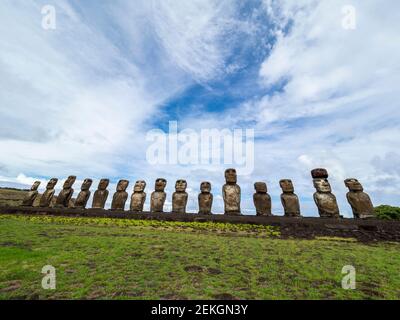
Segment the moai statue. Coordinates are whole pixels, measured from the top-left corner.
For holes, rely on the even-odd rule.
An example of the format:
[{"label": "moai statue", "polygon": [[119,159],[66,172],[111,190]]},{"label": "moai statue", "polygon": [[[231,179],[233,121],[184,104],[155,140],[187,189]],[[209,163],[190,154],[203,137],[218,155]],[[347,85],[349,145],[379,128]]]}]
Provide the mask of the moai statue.
[{"label": "moai statue", "polygon": [[41,183],[40,181],[35,181],[32,186],[30,190],[24,199],[23,198],[22,206],[27,206],[32,207],[34,202],[38,195],[38,188]]},{"label": "moai statue", "polygon": [[144,191],[146,187],[146,182],[142,180],[138,180],[140,181],[136,181],[131,199],[130,210],[136,212],[142,212],[146,198],[146,194]]},{"label": "moai statue", "polygon": [[314,200],[318,208],[319,213],[320,217],[325,218],[340,218],[339,210],[336,198],[334,194],[332,194],[331,187],[328,181],[328,172],[324,169],[316,169],[311,172],[313,179],[314,187],[316,188],[316,192],[314,194]]},{"label": "moai statue", "polygon": [[109,184],[109,179],[101,179],[98,186],[98,189],[95,191],[92,203],[92,208],[95,209],[104,209],[107,198],[108,198],[109,192],[107,188]]},{"label": "moai statue", "polygon": [[222,189],[222,193],[224,202],[224,210],[226,215],[241,215],[240,205],[241,197],[241,191],[240,187],[237,183],[237,174],[235,169],[228,169],[225,171],[225,175],[226,185],[225,183]]},{"label": "moai statue", "polygon": [[163,209],[166,198],[166,194],[164,191],[167,184],[166,180],[162,178],[160,178],[156,180],[155,185],[155,190],[151,195],[151,212],[163,212]]},{"label": "moai statue", "polygon": [[186,180],[177,180],[176,183],[175,187],[176,191],[173,193],[172,202],[172,212],[177,213],[186,213],[186,207],[188,199],[188,195],[186,191],[187,185],[187,184]]},{"label": "moai statue", "polygon": [[42,207],[50,207],[52,200],[54,196],[55,191],[54,189],[58,181],[58,179],[56,178],[51,178],[46,187],[46,190],[41,197],[39,206]]},{"label": "moai statue", "polygon": [[257,216],[272,216],[271,207],[271,199],[270,195],[266,192],[268,192],[266,183],[262,182],[256,182],[254,185],[256,192],[253,196],[253,201],[256,208]]},{"label": "moai statue", "polygon": [[211,183],[209,182],[202,182],[200,186],[201,193],[200,193],[198,197],[199,209],[199,214],[207,215],[211,215],[212,213],[213,194],[211,192]]},{"label": "moai statue", "polygon": [[74,207],[77,208],[81,209],[85,209],[87,205],[87,203],[91,195],[90,188],[92,184],[92,179],[85,179],[83,183],[82,182],[81,190],[77,197],[75,201]]},{"label": "moai statue", "polygon": [[63,189],[62,189],[57,197],[55,206],[58,207],[63,208],[67,208],[74,192],[74,190],[72,187],[76,180],[76,176],[69,176],[65,182],[64,181]]},{"label": "moai statue", "polygon": [[281,195],[281,202],[283,206],[286,218],[287,217],[301,217],[299,201],[298,197],[294,192],[294,187],[292,181],[288,179],[284,179],[280,181],[280,186],[283,192]]},{"label": "moai statue", "polygon": [[345,185],[350,189],[346,196],[348,201],[352,208],[354,218],[360,219],[373,218],[375,217],[374,208],[371,200],[368,194],[365,193],[361,184],[357,179],[351,178],[353,179],[347,179],[344,181]]},{"label": "moai statue", "polygon": [[125,208],[125,204],[127,200],[128,196],[128,194],[126,191],[129,184],[129,180],[120,180],[117,185],[116,191],[114,194],[111,206],[111,210],[124,210]]}]

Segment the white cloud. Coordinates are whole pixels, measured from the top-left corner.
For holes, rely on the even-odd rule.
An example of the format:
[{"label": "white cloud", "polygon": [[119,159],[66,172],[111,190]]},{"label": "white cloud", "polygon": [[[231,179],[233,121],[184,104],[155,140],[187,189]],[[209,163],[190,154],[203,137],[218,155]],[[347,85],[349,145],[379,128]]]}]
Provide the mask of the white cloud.
[{"label": "white cloud", "polygon": [[126,1],[106,2],[97,10],[82,3],[72,5],[66,1],[56,2],[57,29],[48,31],[41,28],[41,1],[34,1],[24,5],[14,1],[2,1],[0,13],[2,41],[0,45],[0,82],[2,93],[0,97],[0,112],[4,125],[0,130],[0,148],[7,151],[0,154],[0,167],[5,175],[16,175],[21,171],[34,172],[38,175],[66,175],[70,173],[120,175],[120,165],[130,166],[126,159],[130,157],[143,162],[146,121],[157,115],[160,104],[196,81],[210,79],[224,66],[224,55],[220,42],[221,35],[227,27],[224,24],[232,13],[229,4],[209,1],[180,2],[180,6],[175,2],[168,3],[157,1],[131,3]]}]

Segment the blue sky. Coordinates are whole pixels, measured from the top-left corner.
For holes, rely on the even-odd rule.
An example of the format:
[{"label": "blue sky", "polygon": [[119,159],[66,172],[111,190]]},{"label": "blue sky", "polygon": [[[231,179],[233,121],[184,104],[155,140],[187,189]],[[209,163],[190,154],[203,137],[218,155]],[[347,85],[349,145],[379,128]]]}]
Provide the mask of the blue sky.
[{"label": "blue sky", "polygon": [[[146,135],[152,129],[168,130],[169,121],[177,121],[179,130],[192,129],[199,133],[202,129],[253,129],[255,133],[254,171],[245,174],[238,168],[244,212],[254,214],[252,199],[254,181],[266,181],[273,200],[273,211],[281,215],[279,179],[293,179],[305,216],[318,215],[311,197],[314,191],[309,171],[315,167],[326,167],[342,213],[349,217],[351,212],[345,198],[344,178],[359,178],[375,204],[400,205],[400,91],[400,4],[397,0],[377,1],[260,0],[242,1],[191,0],[105,1],[21,1],[2,0],[0,4],[0,110],[0,186],[27,186],[38,178],[44,182],[53,176],[63,179],[70,174],[78,175],[77,190],[83,178],[112,178],[111,191],[119,179],[126,178],[131,181],[130,192],[136,179],[146,179],[148,195],[157,177],[167,177],[168,207],[176,179],[187,178],[189,187],[189,210],[197,211],[197,196],[201,180],[211,180],[215,197],[214,212],[222,209],[221,189],[225,165],[151,165],[145,157],[149,146]],[[56,30],[44,30],[41,26],[43,5],[53,5],[56,10]],[[344,5],[352,5],[356,10],[356,28],[348,31],[342,27]]]}]

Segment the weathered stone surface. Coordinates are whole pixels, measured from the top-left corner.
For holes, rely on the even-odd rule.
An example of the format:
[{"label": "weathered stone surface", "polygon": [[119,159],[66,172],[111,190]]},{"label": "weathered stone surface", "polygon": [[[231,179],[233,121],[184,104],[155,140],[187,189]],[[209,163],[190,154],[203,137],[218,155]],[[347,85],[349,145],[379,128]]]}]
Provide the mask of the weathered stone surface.
[{"label": "weathered stone surface", "polygon": [[254,187],[256,192],[253,196],[253,200],[256,210],[257,216],[272,216],[271,207],[272,207],[271,198],[269,194],[266,192],[268,192],[266,183],[262,182],[255,182]]},{"label": "weathered stone surface", "polygon": [[223,185],[222,192],[224,203],[224,211],[226,215],[241,215],[240,201],[241,203],[241,191],[240,187],[237,183],[237,174],[235,169],[226,169],[225,174],[226,184]]},{"label": "weathered stone surface", "polygon": [[56,185],[58,181],[58,179],[56,178],[51,178],[46,187],[46,190],[41,197],[39,206],[42,207],[50,207],[55,192],[54,188]]},{"label": "weathered stone surface", "polygon": [[146,198],[146,194],[144,191],[146,187],[146,182],[143,180],[138,180],[140,181],[136,181],[131,199],[130,210],[136,212],[142,212],[144,207],[144,205]]},{"label": "weathered stone surface", "polygon": [[30,190],[24,199],[23,198],[22,206],[33,206],[33,204],[38,195],[38,187],[40,186],[41,182],[39,181],[35,181],[32,186]]},{"label": "weathered stone surface", "polygon": [[129,180],[120,180],[117,185],[116,191],[113,196],[113,198],[111,206],[111,210],[123,210],[125,209],[125,205],[128,197],[128,193],[126,191],[129,184]]},{"label": "weathered stone surface", "polygon": [[107,198],[108,198],[109,192],[107,188],[109,184],[109,179],[101,179],[98,186],[98,189],[95,191],[92,203],[92,208],[97,209],[104,209]]},{"label": "weathered stone surface", "polygon": [[281,202],[284,209],[285,215],[287,217],[299,217],[301,216],[299,200],[298,196],[294,193],[294,187],[292,181],[289,179],[282,179],[280,182],[280,186],[283,192],[281,195]]},{"label": "weathered stone surface", "polygon": [[188,195],[186,191],[187,185],[187,184],[186,180],[181,179],[176,181],[175,190],[177,190],[173,193],[172,202],[172,212],[177,213],[185,213],[188,199]]},{"label": "weathered stone surface", "polygon": [[163,212],[166,198],[166,194],[164,191],[167,184],[166,180],[162,178],[160,178],[156,180],[155,185],[155,190],[151,195],[151,204],[150,208],[151,212]]},{"label": "weathered stone surface", "polygon": [[74,192],[74,190],[72,187],[76,180],[76,176],[69,176],[65,182],[64,181],[63,189],[62,189],[57,197],[55,206],[58,207],[68,207],[71,199]]},{"label": "weathered stone surface", "polygon": [[77,197],[75,201],[74,207],[77,208],[85,209],[87,205],[87,203],[91,195],[90,188],[93,182],[92,179],[87,179],[89,178],[85,179],[83,183],[82,182],[81,190]]},{"label": "weathered stone surface", "polygon": [[352,208],[354,218],[362,219],[371,218],[375,218],[374,208],[371,200],[368,194],[364,192],[363,188],[360,182],[357,179],[351,178],[344,181],[345,185],[350,189],[346,196],[349,203]]},{"label": "weathered stone surface", "polygon": [[340,218],[339,208],[337,202],[335,195],[331,191],[331,187],[327,179],[314,179],[313,182],[316,189],[316,193],[314,193],[314,200],[318,208],[319,213],[320,217],[325,218]]},{"label": "weathered stone surface", "polygon": [[199,214],[206,215],[211,215],[212,213],[213,195],[211,192],[211,183],[209,182],[202,182],[200,186],[201,193],[199,194],[198,198],[199,210]]}]

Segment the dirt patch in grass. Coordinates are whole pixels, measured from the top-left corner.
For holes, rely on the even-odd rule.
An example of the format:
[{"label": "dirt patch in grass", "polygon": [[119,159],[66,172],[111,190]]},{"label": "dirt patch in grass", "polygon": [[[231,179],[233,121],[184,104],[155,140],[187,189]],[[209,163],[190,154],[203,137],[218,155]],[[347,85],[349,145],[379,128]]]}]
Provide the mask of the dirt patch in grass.
[{"label": "dirt patch in grass", "polygon": [[364,293],[365,297],[369,297],[370,299],[377,298],[381,299],[385,297],[379,290],[379,285],[374,283],[363,283],[359,285],[359,290]]},{"label": "dirt patch in grass", "polygon": [[9,281],[5,283],[5,287],[1,289],[0,288],[0,292],[4,293],[9,292],[10,292],[20,289],[22,285],[22,281],[20,280],[15,280],[13,281]]},{"label": "dirt patch in grass", "polygon": [[183,269],[187,272],[203,272],[204,269],[202,268],[204,267],[193,265],[189,266],[187,266]]},{"label": "dirt patch in grass", "polygon": [[208,274],[215,275],[222,274],[222,271],[218,269],[214,268],[207,268],[207,270]]}]

